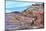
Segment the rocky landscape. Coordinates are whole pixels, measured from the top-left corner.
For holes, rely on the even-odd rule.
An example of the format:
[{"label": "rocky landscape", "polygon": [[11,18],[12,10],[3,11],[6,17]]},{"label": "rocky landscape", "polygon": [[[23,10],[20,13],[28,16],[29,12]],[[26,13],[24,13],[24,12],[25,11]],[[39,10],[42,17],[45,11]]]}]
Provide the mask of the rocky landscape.
[{"label": "rocky landscape", "polygon": [[[6,18],[5,16],[5,23],[6,25],[5,26],[6,30],[13,30],[11,29],[15,30],[13,29],[17,30],[21,30],[28,29],[33,29],[38,28],[36,29],[43,28],[44,28],[44,16],[43,5],[40,5],[39,3],[38,7],[36,3],[36,6],[32,5],[32,7],[30,7],[24,11],[23,12],[19,12],[15,13],[17,12],[7,13],[5,14]],[[34,8],[35,8],[35,9],[34,10]],[[38,9],[37,10],[37,8],[38,8]]]}]

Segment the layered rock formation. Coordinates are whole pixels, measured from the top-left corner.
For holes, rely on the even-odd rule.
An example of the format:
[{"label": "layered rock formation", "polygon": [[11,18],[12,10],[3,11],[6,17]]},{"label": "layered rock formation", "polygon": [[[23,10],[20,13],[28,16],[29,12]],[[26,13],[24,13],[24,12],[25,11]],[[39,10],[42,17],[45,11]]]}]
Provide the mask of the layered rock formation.
[{"label": "layered rock formation", "polygon": [[[44,22],[44,17],[42,5],[34,6],[33,4],[31,8],[29,7],[26,11],[19,13],[14,13],[16,12],[6,14],[6,29],[10,30],[11,29],[17,29],[15,30],[20,29],[26,29],[39,28],[43,28],[44,27],[44,23],[43,20]],[[37,8],[38,8],[38,9],[37,10]]]}]

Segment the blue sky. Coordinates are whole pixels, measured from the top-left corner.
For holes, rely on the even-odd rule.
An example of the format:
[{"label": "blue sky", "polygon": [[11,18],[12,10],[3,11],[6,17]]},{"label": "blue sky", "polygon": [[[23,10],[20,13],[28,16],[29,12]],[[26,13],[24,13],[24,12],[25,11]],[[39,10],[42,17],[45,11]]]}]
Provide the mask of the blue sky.
[{"label": "blue sky", "polygon": [[31,6],[33,4],[30,2],[20,2],[10,1],[6,1],[6,13],[8,13],[12,12],[17,11],[21,12],[28,8],[28,6]]}]

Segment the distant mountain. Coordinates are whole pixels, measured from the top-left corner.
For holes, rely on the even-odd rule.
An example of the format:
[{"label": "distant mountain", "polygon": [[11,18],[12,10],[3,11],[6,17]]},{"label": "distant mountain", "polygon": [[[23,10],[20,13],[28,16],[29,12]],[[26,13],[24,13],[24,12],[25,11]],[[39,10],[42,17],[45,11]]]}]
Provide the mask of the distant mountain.
[{"label": "distant mountain", "polygon": [[17,11],[13,11],[15,12],[10,12],[13,13],[21,13]]}]

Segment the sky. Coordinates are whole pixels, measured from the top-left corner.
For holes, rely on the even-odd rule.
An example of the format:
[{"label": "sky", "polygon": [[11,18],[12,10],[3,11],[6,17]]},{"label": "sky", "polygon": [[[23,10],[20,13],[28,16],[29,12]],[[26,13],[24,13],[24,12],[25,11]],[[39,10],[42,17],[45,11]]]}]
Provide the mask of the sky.
[{"label": "sky", "polygon": [[6,13],[8,13],[12,12],[17,11],[21,12],[28,8],[28,6],[31,6],[33,4],[30,2],[20,2],[10,1],[6,1]]},{"label": "sky", "polygon": [[[6,0],[6,12],[4,13],[10,13],[16,11],[22,12],[23,11],[33,4],[36,4],[33,2],[23,2],[19,1],[15,0],[17,1],[11,0]],[[40,2],[39,4],[41,4]]]},{"label": "sky", "polygon": [[32,1],[30,0],[6,0],[9,1]]}]

